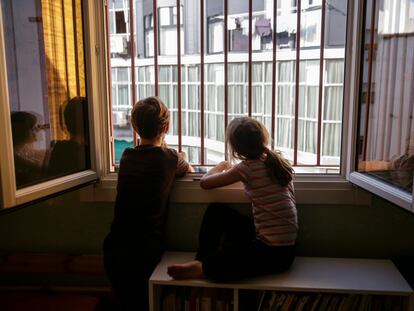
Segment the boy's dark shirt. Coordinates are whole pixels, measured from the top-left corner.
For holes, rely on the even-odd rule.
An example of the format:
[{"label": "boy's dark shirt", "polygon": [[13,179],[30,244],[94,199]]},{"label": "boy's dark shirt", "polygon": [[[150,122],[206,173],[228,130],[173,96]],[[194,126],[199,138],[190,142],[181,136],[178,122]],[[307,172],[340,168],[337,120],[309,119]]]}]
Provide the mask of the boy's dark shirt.
[{"label": "boy's dark shirt", "polygon": [[142,246],[146,246],[150,248],[163,248],[164,225],[166,220],[169,197],[175,176],[184,175],[188,168],[188,164],[180,158],[175,150],[147,145],[126,149],[122,156],[119,167],[114,219],[111,227],[110,240],[113,248],[129,252],[140,251]]}]

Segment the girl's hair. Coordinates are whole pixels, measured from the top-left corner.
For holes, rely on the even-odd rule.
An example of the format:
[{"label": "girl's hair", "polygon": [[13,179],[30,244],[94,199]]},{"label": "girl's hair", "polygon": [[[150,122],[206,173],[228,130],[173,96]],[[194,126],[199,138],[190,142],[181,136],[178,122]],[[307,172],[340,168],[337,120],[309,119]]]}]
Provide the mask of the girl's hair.
[{"label": "girl's hair", "polygon": [[16,111],[11,113],[12,132],[13,140],[13,145],[17,145],[30,142],[33,140],[33,132],[35,131],[35,127],[37,123],[37,117],[33,114],[28,112],[22,111]]},{"label": "girl's hair", "polygon": [[270,171],[272,176],[283,186],[285,186],[292,180],[294,172],[289,162],[283,158],[280,152],[270,150],[266,147],[269,142],[269,135],[267,130],[264,125],[255,119],[248,117],[234,118],[229,124],[227,128],[226,141],[229,151],[230,158],[234,158],[242,160],[253,159],[259,159],[264,154],[266,155],[265,164]]},{"label": "girl's hair", "polygon": [[132,110],[131,116],[131,120],[133,127],[140,137],[148,139],[155,138],[164,133],[167,126],[169,122],[170,114],[168,109],[164,103],[157,97],[148,97],[137,102],[134,106]]}]

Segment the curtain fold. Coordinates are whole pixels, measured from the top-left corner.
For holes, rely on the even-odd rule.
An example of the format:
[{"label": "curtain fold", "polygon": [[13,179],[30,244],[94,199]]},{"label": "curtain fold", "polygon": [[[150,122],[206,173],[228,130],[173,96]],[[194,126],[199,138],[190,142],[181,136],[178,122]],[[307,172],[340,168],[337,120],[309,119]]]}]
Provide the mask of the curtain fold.
[{"label": "curtain fold", "polygon": [[66,102],[71,98],[77,96],[86,97],[85,68],[84,63],[82,5],[80,0],[41,0],[43,29],[46,64],[46,71],[48,90],[48,102],[49,108],[52,140],[68,139],[68,133],[64,131],[65,127],[61,113]]}]

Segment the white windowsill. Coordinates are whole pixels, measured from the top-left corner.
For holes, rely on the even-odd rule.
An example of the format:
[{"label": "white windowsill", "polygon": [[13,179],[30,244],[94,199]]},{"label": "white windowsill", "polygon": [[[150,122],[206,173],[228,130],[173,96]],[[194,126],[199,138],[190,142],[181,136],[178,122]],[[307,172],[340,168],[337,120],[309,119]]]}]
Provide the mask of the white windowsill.
[{"label": "white windowsill", "polygon": [[[295,187],[296,199],[298,204],[328,204],[351,205],[370,205],[371,201],[371,195],[365,191],[353,185],[341,177],[320,177],[302,176],[295,179]],[[244,192],[242,184],[238,183],[224,187],[208,190],[201,189],[197,177],[189,175],[176,181],[172,192],[171,201],[175,203],[207,203],[211,202],[248,203],[249,201]],[[89,186],[81,190],[81,200],[85,202],[114,202],[116,194],[116,186],[117,174],[110,174],[103,179],[97,184]]]},{"label": "white windowsill", "polygon": [[397,205],[409,211],[414,212],[413,205],[413,199],[412,195],[398,188],[376,179],[368,175],[362,173],[356,172],[352,172],[350,175],[350,181],[355,184]]}]

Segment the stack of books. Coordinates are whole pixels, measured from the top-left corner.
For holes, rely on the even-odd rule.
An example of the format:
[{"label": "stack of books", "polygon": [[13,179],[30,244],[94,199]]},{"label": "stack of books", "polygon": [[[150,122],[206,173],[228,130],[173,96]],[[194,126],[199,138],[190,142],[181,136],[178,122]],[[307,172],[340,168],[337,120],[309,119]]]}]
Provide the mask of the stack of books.
[{"label": "stack of books", "polygon": [[386,311],[391,310],[395,311],[400,310],[406,310],[406,306],[402,297],[355,294],[317,294],[291,293],[267,291],[263,291],[259,295],[257,311],[340,311],[357,310]]},{"label": "stack of books", "polygon": [[161,295],[162,306],[162,311],[233,311],[234,306],[232,290],[227,289],[194,287],[174,286],[165,286]]}]

